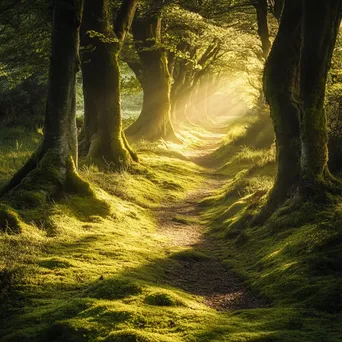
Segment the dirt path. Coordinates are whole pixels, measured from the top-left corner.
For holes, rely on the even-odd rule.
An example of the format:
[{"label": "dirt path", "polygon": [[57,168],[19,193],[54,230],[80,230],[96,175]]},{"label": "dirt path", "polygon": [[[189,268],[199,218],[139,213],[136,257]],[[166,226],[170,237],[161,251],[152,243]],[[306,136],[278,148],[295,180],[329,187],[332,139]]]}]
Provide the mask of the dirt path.
[{"label": "dirt path", "polygon": [[[227,265],[215,257],[218,248],[215,244],[215,240],[208,238],[205,233],[206,227],[201,224],[199,202],[224,185],[225,180],[215,177],[214,172],[203,185],[202,189],[189,193],[183,202],[169,206],[165,206],[157,211],[157,215],[159,222],[159,227],[157,234],[165,238],[166,242],[165,248],[169,249],[171,253],[176,249],[183,247],[194,252],[187,257],[177,259],[176,265],[171,266],[166,271],[165,283],[184,290],[195,295],[203,296],[203,302],[210,307],[222,311],[228,311],[240,309],[255,308],[266,307],[265,301],[252,294],[238,277],[229,269]],[[206,151],[202,147],[201,152]],[[193,153],[194,157],[199,154]]]}]

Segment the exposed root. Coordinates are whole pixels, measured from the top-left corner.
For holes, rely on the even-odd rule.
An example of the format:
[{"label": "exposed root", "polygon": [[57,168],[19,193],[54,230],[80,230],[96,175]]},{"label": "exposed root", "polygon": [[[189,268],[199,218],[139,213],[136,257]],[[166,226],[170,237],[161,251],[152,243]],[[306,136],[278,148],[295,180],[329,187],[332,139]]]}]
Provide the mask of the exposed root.
[{"label": "exposed root", "polygon": [[138,157],[134,151],[130,147],[122,131],[121,137],[115,143],[113,140],[111,144],[106,144],[102,141],[100,137],[94,135],[87,157],[87,163],[96,165],[100,169],[104,171],[121,171],[129,169],[133,162],[138,162]]},{"label": "exposed root", "polygon": [[121,136],[125,147],[128,151],[129,152],[131,157],[133,161],[138,162],[139,162],[139,159],[137,153],[134,151],[133,150],[129,144],[126,137],[124,132],[122,130]]},{"label": "exposed root", "polygon": [[[12,180],[6,188],[5,197],[14,208],[25,209],[40,207],[44,207],[50,199],[57,199],[67,193],[75,193],[86,196],[95,196],[89,184],[85,181],[77,174],[74,163],[70,155],[63,158],[55,151],[51,150],[45,153],[34,169],[27,173],[29,162],[14,176],[15,181]],[[21,181],[19,176],[22,176]]]}]

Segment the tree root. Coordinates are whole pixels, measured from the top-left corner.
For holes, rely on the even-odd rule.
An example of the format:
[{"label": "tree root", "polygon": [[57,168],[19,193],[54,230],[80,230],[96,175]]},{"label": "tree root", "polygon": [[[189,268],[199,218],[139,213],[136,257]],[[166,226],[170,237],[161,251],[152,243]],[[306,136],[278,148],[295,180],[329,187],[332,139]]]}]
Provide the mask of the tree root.
[{"label": "tree root", "polygon": [[[10,205],[19,209],[25,209],[45,206],[50,199],[57,199],[68,193],[75,193],[86,196],[95,196],[89,184],[85,181],[77,174],[74,163],[71,156],[65,156],[63,159],[57,151],[50,150],[44,154],[38,163],[34,161],[37,155],[36,153],[24,166],[21,170],[19,170],[2,192],[5,199],[9,201]],[[37,167],[33,167],[35,163]]]}]

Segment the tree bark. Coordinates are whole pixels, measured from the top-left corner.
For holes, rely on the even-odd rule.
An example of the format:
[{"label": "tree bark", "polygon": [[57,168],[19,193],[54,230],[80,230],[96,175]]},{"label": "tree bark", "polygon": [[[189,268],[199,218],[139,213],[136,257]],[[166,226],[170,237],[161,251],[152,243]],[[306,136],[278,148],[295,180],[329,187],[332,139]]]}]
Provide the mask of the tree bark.
[{"label": "tree bark", "polygon": [[99,41],[91,38],[87,32],[89,29],[98,30],[98,19],[96,14],[87,9],[87,4],[86,2],[81,29],[81,45],[84,49],[81,60],[84,104],[84,124],[80,133],[79,152],[82,157],[87,155],[93,138],[97,133],[97,127],[98,109],[96,101],[97,95],[97,91],[94,90],[97,80],[97,72],[93,65],[93,53],[98,47]]},{"label": "tree bark", "polygon": [[[186,111],[187,101],[189,96],[189,92],[193,85],[194,73],[193,67],[190,62],[186,59],[182,58],[177,58],[175,62],[174,60],[173,73],[172,75],[174,80],[171,89],[171,116],[173,124],[178,124],[185,119],[186,115]],[[190,57],[190,58],[194,58],[196,51],[187,43],[182,42],[178,45],[177,49],[184,53],[188,52]]]},{"label": "tree bark", "polygon": [[134,39],[140,60],[143,73],[142,82],[142,86],[144,95],[143,100],[143,105],[141,113],[137,120],[131,126],[126,129],[127,136],[133,140],[142,139],[153,141],[161,138],[169,140],[178,140],[174,132],[173,126],[171,122],[171,104],[170,100],[171,82],[170,71],[169,73],[167,58],[165,51],[159,46],[161,39],[161,16],[148,16],[143,18],[135,19],[132,26]]},{"label": "tree bark", "polygon": [[263,57],[267,58],[270,51],[271,45],[269,31],[267,15],[268,15],[268,5],[267,0],[258,0],[252,5],[255,7],[257,14],[258,34],[261,40],[262,45]]},{"label": "tree bark", "polygon": [[[133,160],[137,160],[136,156],[129,146],[122,130],[122,117],[121,110],[119,56],[125,35],[131,24],[137,5],[138,0],[124,0],[117,14],[113,31],[110,24],[110,5],[109,0],[85,0],[85,7],[84,22],[82,27],[84,44],[91,43],[92,47],[84,56],[83,66],[85,111],[85,139],[80,148],[87,150],[87,159],[102,169],[116,170],[128,167]],[[89,36],[88,31],[95,32]]]},{"label": "tree bark", "polygon": [[32,205],[24,201],[42,205],[47,199],[65,192],[78,192],[89,195],[91,191],[88,184],[79,178],[76,172],[77,162],[77,143],[75,110],[76,98],[76,74],[79,68],[79,32],[82,16],[83,0],[56,0],[53,14],[52,47],[50,65],[48,95],[45,114],[44,137],[41,145],[28,161],[14,176],[6,187],[2,190],[2,194],[6,194],[11,198],[17,199],[20,206]]},{"label": "tree bark", "polygon": [[300,122],[301,134],[301,162],[303,183],[302,186],[308,190],[313,188],[331,178],[328,168],[328,156],[326,116],[324,110],[324,102],[327,77],[337,36],[341,21],[341,2],[334,0],[327,0],[323,1],[313,0],[304,0],[302,32],[303,42],[301,52],[301,80],[300,84],[301,94],[301,118]]},{"label": "tree bark", "polygon": [[274,0],[271,2],[272,6],[272,12],[274,16],[277,20],[279,22],[280,22],[284,6],[285,0]]},{"label": "tree bark", "polygon": [[301,1],[293,0],[288,0],[285,5],[282,18],[278,32],[264,70],[264,90],[267,101],[270,106],[270,112],[273,122],[276,139],[277,159],[278,166],[276,180],[267,205],[266,210],[272,210],[276,208],[286,200],[297,187],[300,176],[300,151],[299,128],[299,108],[298,104],[299,96],[299,59],[301,40],[301,30],[302,8]]},{"label": "tree bark", "polygon": [[141,64],[142,63],[133,61],[126,60],[125,61],[131,70],[132,70],[141,86],[142,88],[143,82],[143,73],[142,69]]},{"label": "tree bark", "polygon": [[187,71],[185,66],[184,69],[178,72],[178,76],[175,80],[172,86],[171,95],[172,112],[172,116],[173,122],[178,123],[185,122],[183,121],[188,121],[187,112],[187,108],[189,104],[191,91],[193,87],[193,78]]}]

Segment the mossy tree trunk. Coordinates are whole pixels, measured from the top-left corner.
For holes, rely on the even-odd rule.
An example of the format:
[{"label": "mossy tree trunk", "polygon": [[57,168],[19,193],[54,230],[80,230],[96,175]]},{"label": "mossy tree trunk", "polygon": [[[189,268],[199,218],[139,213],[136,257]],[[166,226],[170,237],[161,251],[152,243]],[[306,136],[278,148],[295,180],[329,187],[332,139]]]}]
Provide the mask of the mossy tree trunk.
[{"label": "mossy tree trunk", "polygon": [[88,160],[103,169],[117,170],[129,166],[133,160],[138,159],[127,143],[122,127],[120,88],[119,56],[124,38],[132,22],[138,1],[134,0],[127,0],[123,1],[115,19],[114,31],[111,26],[110,0],[85,0],[84,21],[82,27],[84,44],[89,50],[83,55],[83,72],[85,107],[85,120],[84,139],[81,148],[86,150]]},{"label": "mossy tree trunk", "polygon": [[264,90],[267,101],[270,106],[270,113],[273,121],[276,140],[277,158],[278,168],[275,183],[267,204],[265,208],[271,211],[284,202],[297,187],[300,176],[300,151],[299,128],[299,108],[298,104],[299,90],[299,58],[301,42],[301,28],[302,6],[301,1],[293,0],[288,0],[285,5],[278,33],[276,37],[265,67],[264,74]]},{"label": "mossy tree trunk", "polygon": [[304,0],[303,10],[304,16],[303,15],[302,34],[303,40],[301,52],[301,80],[300,84],[301,94],[301,118],[300,122],[301,134],[301,147],[302,153],[301,157],[302,177],[303,177],[302,188],[310,191],[323,184],[331,178],[328,168],[328,159],[327,132],[326,119],[324,109],[324,101],[327,76],[331,63],[332,56],[337,36],[341,21],[341,1],[331,0],[320,1],[316,0]]},{"label": "mossy tree trunk", "polygon": [[194,87],[193,80],[193,76],[192,78],[189,74],[187,78],[185,71],[183,75],[184,77],[180,80],[175,80],[174,84],[172,85],[171,100],[172,105],[173,117],[174,122],[178,123],[185,122],[189,123],[188,110],[191,103],[191,94]]},{"label": "mossy tree trunk", "polygon": [[177,119],[179,116],[180,99],[180,95],[182,92],[182,87],[184,86],[186,75],[186,61],[184,60],[178,60],[174,69],[173,77],[174,81],[171,88],[170,98],[171,100],[171,116],[172,120],[175,124],[179,123]]},{"label": "mossy tree trunk", "polygon": [[208,96],[210,96],[211,91],[209,83],[209,73],[201,76],[195,80],[194,88],[192,96],[193,101],[193,105],[191,109],[192,113],[191,115],[191,119],[196,125],[209,127],[211,124],[211,120],[209,119],[208,104],[209,106]]},{"label": "mossy tree trunk", "polygon": [[196,105],[197,100],[202,104],[205,103],[204,93],[201,93],[198,98],[196,97],[198,84],[208,75],[211,63],[218,58],[220,50],[220,43],[215,41],[207,47],[200,57],[197,56],[198,61],[196,62],[202,67],[199,69],[194,68],[192,59],[196,58],[198,51],[190,46],[180,46],[179,49],[184,53],[189,53],[190,60],[181,59],[175,64],[174,81],[171,92],[172,111],[174,119],[174,122],[185,122],[189,124],[193,124],[190,118],[191,113],[196,120],[200,120],[202,116],[206,117],[206,109],[200,105]]},{"label": "mossy tree trunk", "polygon": [[[29,160],[14,176],[6,187],[2,190],[2,194],[12,197],[21,205],[43,205],[48,198],[59,195],[65,192],[77,192],[87,194],[91,193],[88,184],[81,180],[76,172],[77,162],[77,142],[75,113],[76,105],[76,74],[79,68],[79,31],[81,23],[83,0],[56,0],[53,13],[52,46],[50,65],[48,94],[45,115],[44,136],[42,144]],[[26,204],[22,202],[31,202]]]},{"label": "mossy tree trunk", "polygon": [[262,44],[262,49],[264,58],[268,58],[267,57],[270,51],[271,45],[269,32],[268,21],[268,5],[267,0],[256,0],[253,5],[255,7],[257,15],[258,33],[259,36]]},{"label": "mossy tree trunk", "polygon": [[163,48],[159,46],[161,39],[161,15],[153,13],[142,18],[135,18],[132,26],[134,39],[140,60],[143,73],[142,81],[143,95],[144,93],[142,111],[138,118],[126,131],[127,136],[133,140],[142,139],[153,141],[162,138],[168,140],[177,140],[171,120],[171,103],[170,99],[171,85],[171,78],[168,66],[167,56]]}]

